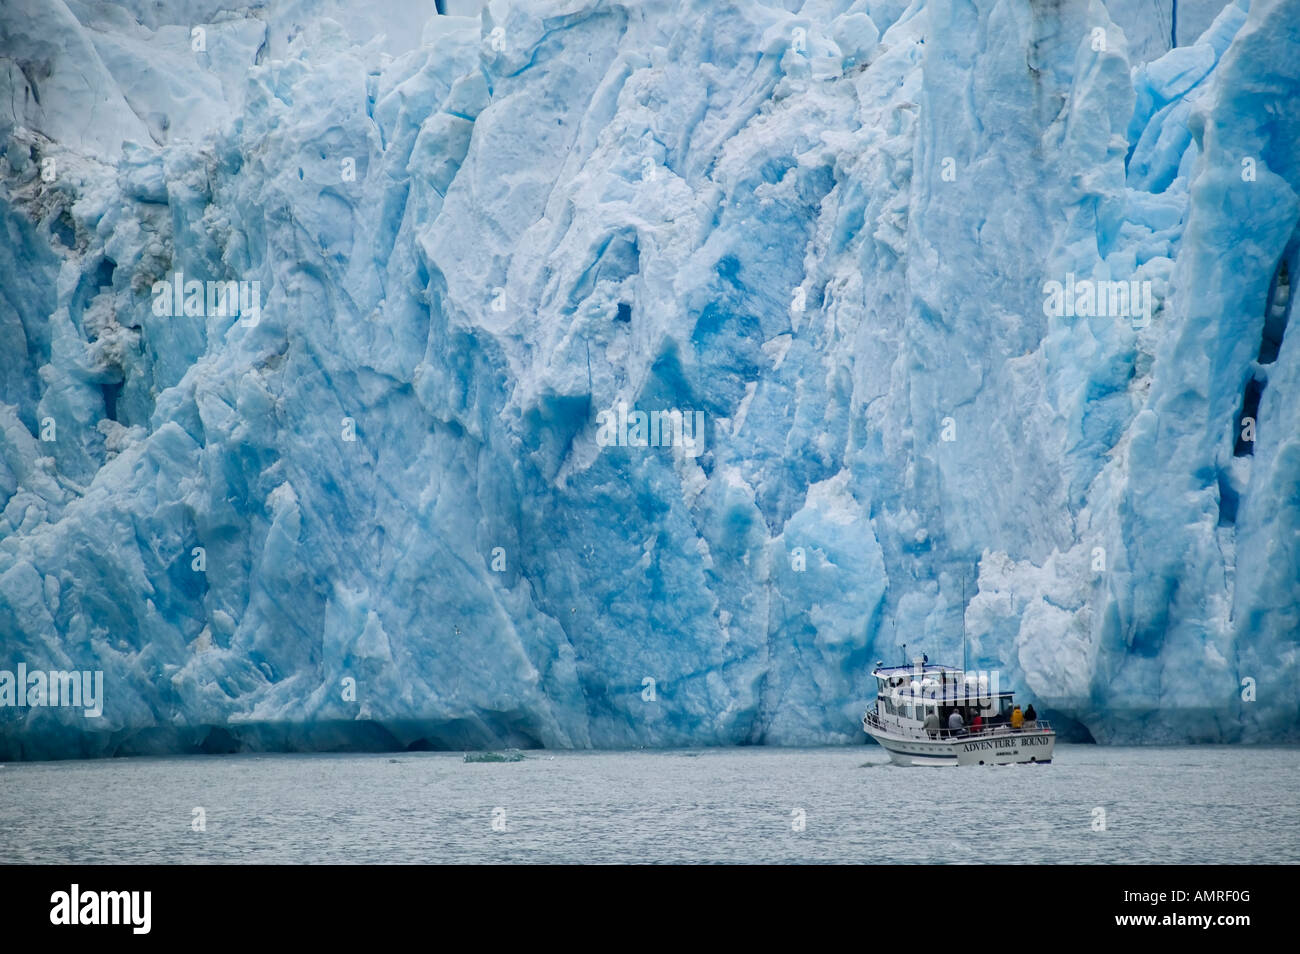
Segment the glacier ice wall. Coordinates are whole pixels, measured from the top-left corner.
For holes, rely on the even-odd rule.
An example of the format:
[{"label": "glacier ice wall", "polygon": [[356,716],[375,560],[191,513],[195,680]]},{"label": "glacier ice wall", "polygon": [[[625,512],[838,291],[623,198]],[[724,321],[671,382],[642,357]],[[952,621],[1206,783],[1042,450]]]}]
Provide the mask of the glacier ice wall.
[{"label": "glacier ice wall", "polygon": [[[1268,741],[1300,738],[1300,335],[1287,331],[1300,221],[1300,3],[1128,0],[788,0],[493,0],[476,16],[431,16],[433,4],[264,3],[8,0],[0,20],[0,572],[0,668],[103,670],[106,700],[99,720],[67,707],[0,707],[0,758],[277,748],[647,745],[858,742],[873,661],[913,650],[956,661],[965,624],[973,666],[992,668],[1081,736],[1104,741]],[[1084,317],[1048,313],[1045,282],[1130,281],[1151,291],[1149,315]],[[157,314],[154,286],[175,276],[256,290],[258,313]],[[628,446],[601,430],[617,408],[704,415],[697,446]]]}]

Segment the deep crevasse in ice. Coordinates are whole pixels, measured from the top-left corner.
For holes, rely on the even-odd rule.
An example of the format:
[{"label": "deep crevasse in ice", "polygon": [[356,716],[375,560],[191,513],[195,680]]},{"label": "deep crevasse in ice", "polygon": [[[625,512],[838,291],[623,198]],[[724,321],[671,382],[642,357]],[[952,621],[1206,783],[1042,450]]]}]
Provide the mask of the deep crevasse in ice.
[{"label": "deep crevasse in ice", "polygon": [[[1181,3],[1176,49],[1167,2],[1085,2],[494,2],[478,17],[430,17],[431,4],[266,3],[226,13],[212,0],[168,6],[15,0],[0,15],[0,216],[0,667],[105,670],[105,715],[92,723],[72,708],[0,709],[0,757],[272,746],[795,743],[858,741],[872,663],[908,648],[960,661],[964,575],[971,660],[1100,741],[1295,740],[1300,706],[1300,343],[1286,331],[1300,207],[1300,19],[1296,2]],[[618,406],[704,412],[703,453],[600,445],[597,414]],[[260,320],[154,315],[152,285],[174,276],[260,283]],[[1151,321],[1045,314],[1044,282],[1076,279],[1151,282]]]}]

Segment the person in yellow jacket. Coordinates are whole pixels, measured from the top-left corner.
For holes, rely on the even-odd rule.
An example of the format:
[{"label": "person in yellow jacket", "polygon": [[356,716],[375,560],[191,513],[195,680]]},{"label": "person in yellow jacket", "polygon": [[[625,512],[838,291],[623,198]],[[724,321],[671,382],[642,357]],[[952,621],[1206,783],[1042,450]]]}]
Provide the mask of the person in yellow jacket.
[{"label": "person in yellow jacket", "polygon": [[1024,716],[1020,707],[1017,704],[1013,709],[1011,714],[1010,721],[1011,726],[1014,731],[1018,731],[1022,728],[1024,720]]}]

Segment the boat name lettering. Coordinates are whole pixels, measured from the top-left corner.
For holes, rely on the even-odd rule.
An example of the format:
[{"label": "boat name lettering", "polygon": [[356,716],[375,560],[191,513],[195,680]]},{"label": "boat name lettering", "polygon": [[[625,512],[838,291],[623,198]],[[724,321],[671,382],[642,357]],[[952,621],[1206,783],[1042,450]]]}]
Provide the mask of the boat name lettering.
[{"label": "boat name lettering", "polygon": [[[1001,740],[982,740],[963,744],[963,751],[968,752],[993,748],[1004,748],[1014,740]],[[1047,735],[1040,736],[1028,736],[1017,739],[1013,742],[1022,745],[1047,745],[1049,740]]]}]

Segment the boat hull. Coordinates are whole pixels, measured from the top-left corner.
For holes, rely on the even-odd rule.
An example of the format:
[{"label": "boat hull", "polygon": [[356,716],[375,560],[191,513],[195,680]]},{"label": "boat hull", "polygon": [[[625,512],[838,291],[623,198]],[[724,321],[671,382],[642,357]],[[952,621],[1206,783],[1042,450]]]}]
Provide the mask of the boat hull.
[{"label": "boat hull", "polygon": [[888,753],[895,764],[914,766],[941,766],[1050,763],[1054,752],[1055,733],[1050,731],[1041,732],[1037,731],[930,740],[896,736],[868,728],[869,733]]}]

